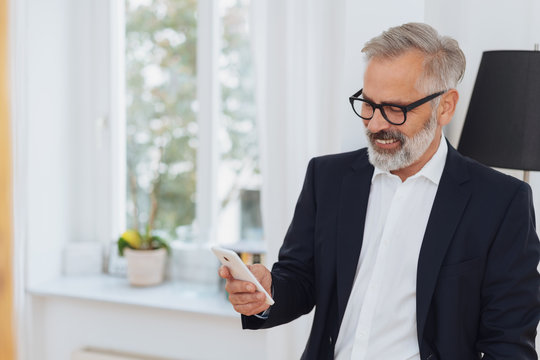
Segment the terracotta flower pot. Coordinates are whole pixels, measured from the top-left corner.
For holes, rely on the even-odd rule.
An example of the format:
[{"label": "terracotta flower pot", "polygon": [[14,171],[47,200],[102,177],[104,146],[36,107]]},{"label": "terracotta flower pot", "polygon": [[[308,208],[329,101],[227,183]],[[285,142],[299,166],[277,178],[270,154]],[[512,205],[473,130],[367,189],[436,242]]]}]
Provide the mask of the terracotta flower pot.
[{"label": "terracotta flower pot", "polygon": [[163,281],[167,254],[166,249],[162,248],[154,250],[135,250],[127,248],[123,251],[127,261],[127,274],[130,284],[136,286],[146,286],[159,284]]}]

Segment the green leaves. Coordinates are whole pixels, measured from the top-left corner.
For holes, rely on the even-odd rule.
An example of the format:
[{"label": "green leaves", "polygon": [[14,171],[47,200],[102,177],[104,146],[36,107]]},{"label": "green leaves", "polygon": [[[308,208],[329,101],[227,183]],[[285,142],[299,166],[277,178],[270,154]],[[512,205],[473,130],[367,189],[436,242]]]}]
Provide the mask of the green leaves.
[{"label": "green leaves", "polygon": [[160,237],[155,235],[148,237],[143,237],[142,241],[138,247],[133,245],[133,241],[131,243],[121,236],[117,242],[118,249],[118,253],[120,256],[124,256],[124,252],[127,247],[134,250],[154,250],[162,248],[165,248],[169,256],[171,252],[170,246],[167,241]]},{"label": "green leaves", "polygon": [[171,254],[171,250],[169,245],[165,240],[158,236],[152,236],[150,239],[150,248],[153,249],[165,248],[169,256]]},{"label": "green leaves", "polygon": [[127,241],[121,237],[118,240],[117,245],[118,243],[118,252],[120,256],[124,256],[124,251],[126,247],[128,247],[132,249],[136,249],[130,245],[128,241]]}]

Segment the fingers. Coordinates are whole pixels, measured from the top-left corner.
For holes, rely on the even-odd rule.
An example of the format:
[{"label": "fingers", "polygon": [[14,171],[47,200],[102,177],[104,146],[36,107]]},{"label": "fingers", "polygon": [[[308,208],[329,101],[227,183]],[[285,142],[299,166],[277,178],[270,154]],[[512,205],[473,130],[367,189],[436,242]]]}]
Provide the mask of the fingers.
[{"label": "fingers", "polygon": [[224,278],[225,279],[233,279],[232,275],[231,275],[230,271],[227,267],[222,265],[219,269],[218,273],[220,277]]},{"label": "fingers", "polygon": [[265,303],[263,300],[262,304],[253,304],[237,305],[233,305],[233,308],[239,313],[248,316],[250,316],[258,314],[264,311],[269,308],[269,305]]},{"label": "fingers", "polygon": [[229,300],[233,306],[234,310],[242,314],[249,316],[257,314],[267,309],[269,306],[265,301],[265,295],[258,291],[254,293],[238,293],[229,295]]},{"label": "fingers", "polygon": [[259,292],[255,292],[257,293],[239,293],[231,295],[229,297],[230,302],[234,305],[249,305],[258,306],[265,302],[265,297],[263,293]]},{"label": "fingers", "polygon": [[267,309],[269,306],[266,302],[266,297],[264,293],[257,291],[255,286],[248,282],[236,280],[228,280],[225,288],[229,295],[229,300],[235,310],[236,311],[244,315],[250,316],[261,312]]},{"label": "fingers", "polygon": [[249,270],[254,274],[257,279],[268,293],[271,294],[271,285],[272,281],[271,272],[264,266],[260,264],[257,264],[253,265],[248,265]]},{"label": "fingers", "polygon": [[[225,266],[221,266],[219,269],[219,276],[227,280],[226,282],[225,289],[229,295],[229,300],[236,311],[244,315],[249,316],[257,314],[269,308],[269,306],[266,302],[266,297],[264,293],[257,291],[256,287],[253,283],[234,279],[231,274],[229,269]],[[262,265],[249,265],[248,267],[269,294],[270,293],[271,283],[271,275],[269,270]]]},{"label": "fingers", "polygon": [[256,286],[253,284],[249,282],[238,280],[237,280],[230,278],[231,279],[227,279],[225,290],[231,295],[238,293],[254,293],[256,290]]}]

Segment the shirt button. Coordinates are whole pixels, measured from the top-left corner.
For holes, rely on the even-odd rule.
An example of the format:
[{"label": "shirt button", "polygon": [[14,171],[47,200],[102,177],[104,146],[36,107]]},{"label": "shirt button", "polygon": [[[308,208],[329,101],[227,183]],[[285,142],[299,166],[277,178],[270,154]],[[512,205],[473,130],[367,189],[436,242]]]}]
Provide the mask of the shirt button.
[{"label": "shirt button", "polygon": [[333,341],[332,337],[330,335],[329,340],[329,344],[332,345]]}]

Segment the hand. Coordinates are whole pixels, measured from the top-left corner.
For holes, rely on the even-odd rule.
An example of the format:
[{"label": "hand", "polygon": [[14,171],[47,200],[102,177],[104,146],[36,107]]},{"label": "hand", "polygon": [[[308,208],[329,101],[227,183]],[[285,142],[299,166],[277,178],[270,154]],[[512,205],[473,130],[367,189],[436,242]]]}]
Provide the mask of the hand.
[{"label": "hand", "polygon": [[[229,300],[238,313],[249,316],[257,314],[269,308],[269,305],[265,303],[266,297],[264,293],[257,291],[256,287],[253,283],[234,279],[227,267],[221,266],[219,270],[219,276],[227,280],[225,289],[229,294]],[[257,264],[255,265],[248,265],[249,269],[267,292],[271,295],[271,286],[272,280],[270,271],[262,265]]]}]

